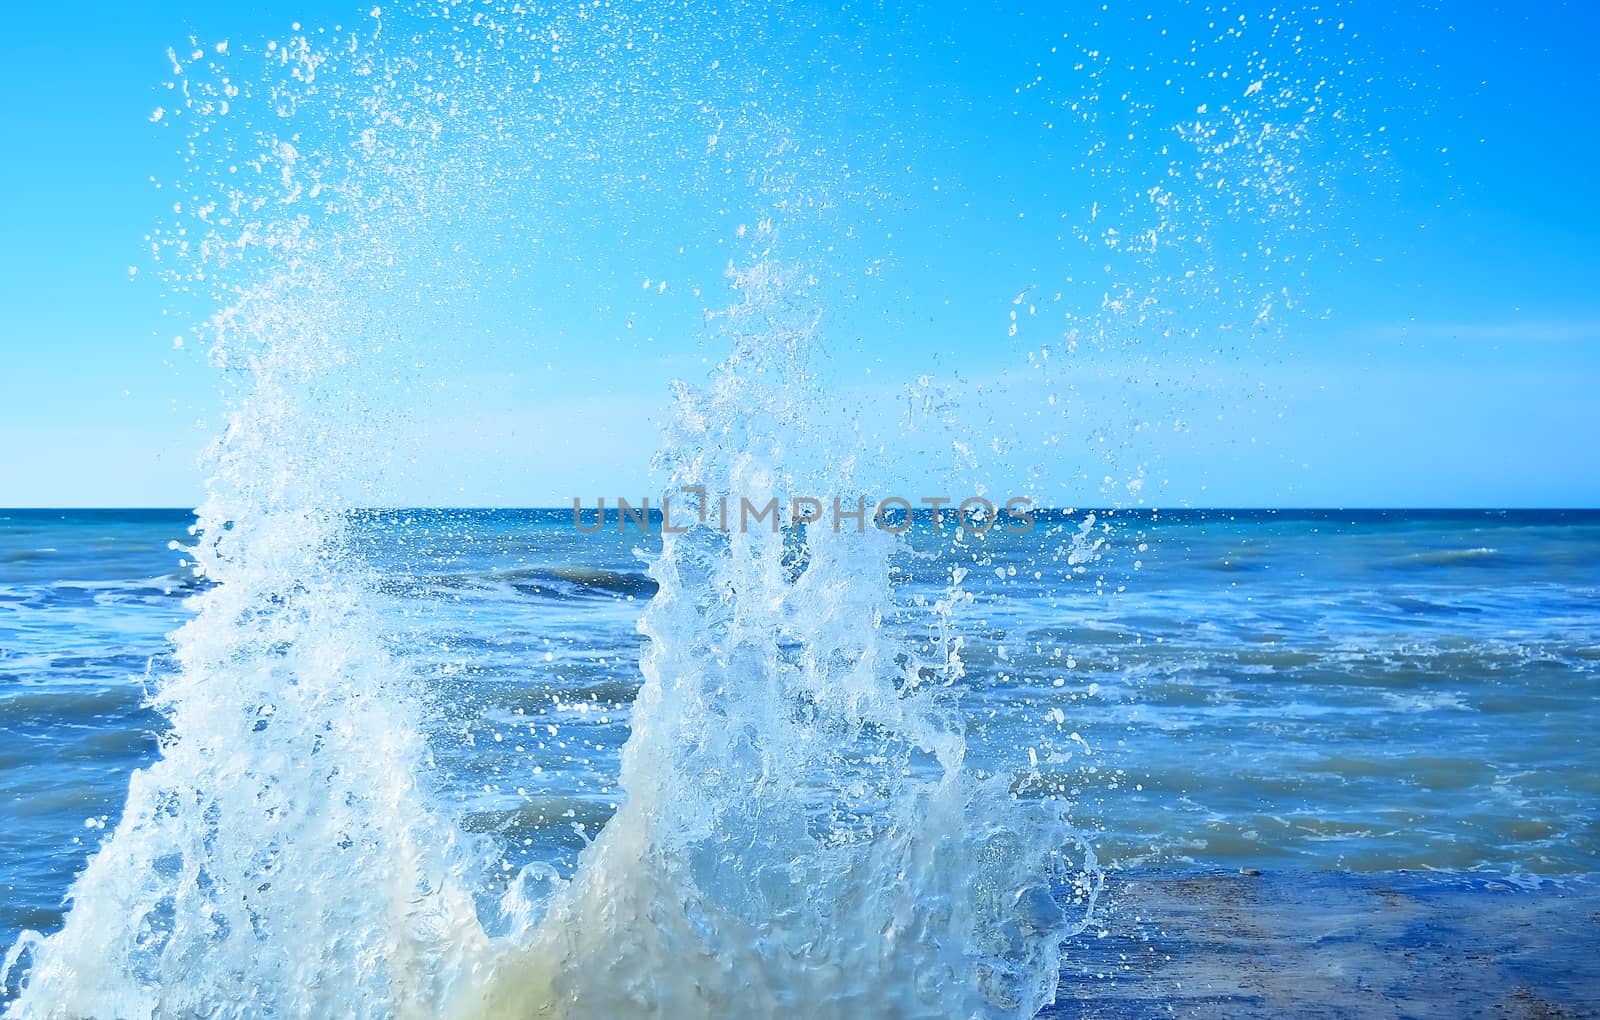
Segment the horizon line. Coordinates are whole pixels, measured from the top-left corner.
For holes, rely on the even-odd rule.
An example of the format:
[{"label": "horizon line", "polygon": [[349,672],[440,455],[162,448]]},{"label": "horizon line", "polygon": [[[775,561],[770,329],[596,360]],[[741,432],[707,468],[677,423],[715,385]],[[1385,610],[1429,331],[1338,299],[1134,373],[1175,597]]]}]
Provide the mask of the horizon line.
[{"label": "horizon line", "polygon": [[[1600,512],[1600,506],[1514,504],[1456,505],[1393,505],[1360,503],[1336,505],[1143,505],[1138,506],[1094,505],[1060,506],[1030,505],[1028,513],[1190,513],[1293,513],[1392,512],[1421,513]],[[480,512],[581,513],[592,516],[598,509],[593,506],[574,507],[563,506],[468,504],[404,505],[346,507],[342,512],[363,513],[423,512]],[[87,504],[67,505],[30,504],[0,507],[0,514],[19,512],[138,512],[197,513],[198,507],[154,504],[136,505]],[[932,507],[912,507],[915,514],[933,513]],[[648,508],[652,515],[661,513],[657,504]],[[944,506],[940,512],[955,513],[954,507]],[[609,514],[618,511],[615,506],[604,511]]]}]

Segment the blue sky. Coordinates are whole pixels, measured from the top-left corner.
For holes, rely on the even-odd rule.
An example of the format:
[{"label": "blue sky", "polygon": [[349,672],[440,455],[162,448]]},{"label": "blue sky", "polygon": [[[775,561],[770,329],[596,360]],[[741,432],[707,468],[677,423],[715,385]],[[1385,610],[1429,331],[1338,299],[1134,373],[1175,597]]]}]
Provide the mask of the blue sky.
[{"label": "blue sky", "polygon": [[[1061,504],[1441,506],[1600,505],[1600,404],[1590,392],[1600,376],[1600,217],[1591,193],[1600,74],[1586,50],[1600,17],[1581,4],[1320,5],[1149,5],[924,5],[800,15],[730,4],[722,15],[686,14],[658,72],[623,68],[616,94],[645,112],[576,112],[576,127],[603,145],[593,177],[551,177],[560,186],[475,198],[460,209],[462,229],[509,222],[506,242],[489,246],[469,310],[418,341],[405,389],[388,394],[410,423],[395,501],[449,504],[563,504],[573,496],[644,492],[672,377],[699,378],[718,358],[702,314],[732,301],[719,272],[761,214],[747,189],[714,176],[721,158],[745,171],[766,138],[697,145],[752,94],[796,148],[777,162],[828,207],[784,225],[791,250],[818,266],[829,383],[914,486],[986,484]],[[215,5],[25,7],[12,15],[0,64],[12,102],[0,180],[6,236],[0,353],[0,505],[191,505],[201,496],[196,454],[222,423],[222,386],[189,329],[202,304],[163,292],[145,237],[172,214],[183,129],[149,121],[170,99],[167,47],[228,40],[231,58],[305,27],[364,24],[371,5],[320,1],[223,11]],[[694,158],[677,164],[632,132],[696,138]],[[1259,142],[1205,159],[1192,136],[1217,129]],[[1112,291],[1164,315],[1157,327],[1103,311]],[[1139,230],[1154,226],[1165,247],[1146,260],[1127,252]],[[693,91],[692,116],[647,108]],[[917,423],[934,392],[940,421]]]}]

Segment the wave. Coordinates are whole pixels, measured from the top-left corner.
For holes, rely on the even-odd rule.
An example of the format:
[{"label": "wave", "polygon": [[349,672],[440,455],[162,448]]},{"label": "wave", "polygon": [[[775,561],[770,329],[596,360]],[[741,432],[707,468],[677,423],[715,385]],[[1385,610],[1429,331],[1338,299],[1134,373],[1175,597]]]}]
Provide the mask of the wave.
[{"label": "wave", "polygon": [[[537,802],[504,819],[463,818],[457,802],[438,793],[417,666],[389,637],[397,625],[352,532],[363,498],[382,482],[384,438],[403,434],[373,400],[419,331],[456,325],[440,303],[439,235],[479,206],[487,166],[515,177],[495,156],[523,133],[485,115],[486,102],[531,101],[501,87],[518,59],[492,44],[471,51],[441,106],[434,45],[459,54],[459,27],[448,19],[375,11],[373,18],[413,20],[367,41],[303,36],[273,47],[258,81],[234,77],[204,53],[182,68],[195,174],[195,235],[172,253],[225,302],[205,327],[210,356],[238,385],[226,428],[215,444],[192,556],[208,583],[192,597],[196,615],[175,634],[175,665],[152,699],[167,724],[158,759],[132,776],[120,820],[69,891],[71,908],[56,934],[25,933],[0,968],[22,988],[5,1017],[203,1017],[250,1009],[269,1016],[515,1017],[736,1016],[1031,1018],[1055,994],[1063,945],[1092,914],[1102,876],[1061,795],[1011,797],[1012,768],[981,774],[969,764],[960,704],[961,642],[949,614],[965,596],[957,577],[924,613],[936,641],[901,641],[887,631],[895,539],[882,531],[720,534],[704,524],[665,538],[646,575],[545,566],[455,579],[543,596],[651,597],[639,627],[648,640],[621,765],[622,800],[567,878],[536,862],[499,881],[508,861],[489,830],[526,824]],[[710,493],[834,491],[853,484],[837,437],[807,423],[824,396],[816,387],[809,272],[775,257],[771,225],[762,224],[722,325],[729,353],[703,389],[682,386],[664,456],[674,487],[700,484]],[[277,135],[234,134],[223,112],[254,101],[284,120]],[[329,122],[359,138],[326,138]],[[415,49],[384,51],[391,35]],[[270,171],[234,177],[240,163]]]},{"label": "wave", "polygon": [[1487,565],[1500,559],[1502,555],[1499,549],[1491,547],[1474,547],[1470,548],[1433,550],[1421,551],[1409,554],[1402,559],[1400,563],[1421,566],[1454,566],[1483,564]]},{"label": "wave", "polygon": [[380,584],[384,591],[408,595],[444,594],[466,590],[489,592],[510,590],[522,595],[563,600],[588,598],[647,599],[657,592],[657,583],[648,574],[586,567],[553,566],[498,569],[386,579]]}]

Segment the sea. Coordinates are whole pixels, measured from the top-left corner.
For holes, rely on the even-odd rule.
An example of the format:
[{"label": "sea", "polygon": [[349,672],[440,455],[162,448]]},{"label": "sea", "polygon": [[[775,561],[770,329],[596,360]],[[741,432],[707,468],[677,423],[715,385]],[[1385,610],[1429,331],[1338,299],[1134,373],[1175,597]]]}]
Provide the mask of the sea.
[{"label": "sea", "polygon": [[[1051,510],[1020,534],[999,526],[982,533],[920,515],[889,552],[892,597],[881,623],[913,648],[937,641],[923,608],[960,634],[957,668],[934,678],[959,716],[970,770],[1006,776],[1014,797],[1042,784],[1061,794],[1075,828],[1105,870],[1223,868],[1374,873],[1407,869],[1547,877],[1600,871],[1600,754],[1592,726],[1600,663],[1600,510]],[[340,572],[373,620],[389,666],[417,697],[428,798],[454,827],[485,839],[495,863],[478,894],[530,869],[565,880],[625,799],[618,778],[652,641],[639,624],[659,585],[647,568],[661,556],[660,521],[575,520],[572,510],[417,509],[346,512]],[[154,762],[173,733],[155,698],[179,668],[173,638],[214,584],[194,565],[195,517],[189,510],[0,510],[0,946],[60,928],[73,880],[122,819],[131,778]],[[271,706],[237,706],[266,720]]]},{"label": "sea", "polygon": [[[932,480],[956,506],[1002,485],[1062,499],[1136,502],[1171,441],[1202,457],[1233,441],[1189,423],[1253,421],[1290,356],[1325,337],[1333,276],[1406,186],[1432,104],[1379,98],[1385,28],[1316,6],[1255,13],[1090,7],[962,14],[863,5],[400,1],[260,33],[228,17],[167,48],[147,119],[170,143],[131,276],[160,289],[161,358],[184,377],[211,442],[194,510],[0,510],[0,1015],[9,1020],[196,1018],[1010,1020],[1070,1017],[1464,1016],[1463,993],[1510,1016],[1562,1016],[1593,1005],[1600,762],[1593,737],[1600,648],[1600,512],[1572,510],[1262,510],[1057,507],[1017,521],[976,513],[801,521],[799,499],[884,502],[912,479]],[[660,494],[698,494],[692,519],[585,520],[571,509],[397,508],[408,502],[498,500],[647,470]],[[792,512],[725,529],[711,504],[770,497]]]}]

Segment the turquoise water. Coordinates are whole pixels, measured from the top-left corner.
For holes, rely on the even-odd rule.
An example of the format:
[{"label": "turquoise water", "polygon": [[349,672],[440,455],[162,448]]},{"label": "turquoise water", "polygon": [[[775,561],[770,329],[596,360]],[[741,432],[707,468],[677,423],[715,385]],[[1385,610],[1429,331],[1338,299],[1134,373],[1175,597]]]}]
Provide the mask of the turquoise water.
[{"label": "turquoise water", "polygon": [[[1039,764],[1030,782],[1062,785],[1103,860],[1116,865],[1478,870],[1548,874],[1593,873],[1600,848],[1600,758],[1591,736],[1600,667],[1600,511],[1185,511],[1099,513],[1089,532],[1107,540],[1081,574],[1033,569],[1066,558],[1087,514],[1057,515],[1027,534],[937,539],[920,520],[909,551],[941,549],[938,559],[899,554],[898,604],[938,598],[952,563],[966,563],[972,601],[956,610],[965,639],[962,712],[973,766],[1001,770],[1026,748]],[[386,648],[422,681],[426,737],[442,805],[469,831],[491,834],[505,876],[536,860],[564,874],[617,807],[619,762],[646,640],[634,628],[655,587],[640,558],[658,548],[658,536],[579,533],[563,511],[413,511],[359,516],[348,570],[378,615]],[[0,943],[58,925],[68,884],[120,818],[130,772],[151,762],[165,731],[146,694],[174,668],[166,636],[192,615],[185,600],[204,588],[186,564],[188,512],[8,510],[0,518]],[[918,615],[887,621],[917,641]]]}]

